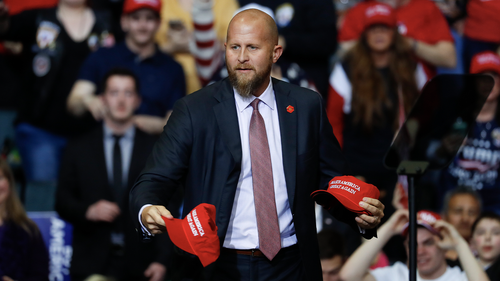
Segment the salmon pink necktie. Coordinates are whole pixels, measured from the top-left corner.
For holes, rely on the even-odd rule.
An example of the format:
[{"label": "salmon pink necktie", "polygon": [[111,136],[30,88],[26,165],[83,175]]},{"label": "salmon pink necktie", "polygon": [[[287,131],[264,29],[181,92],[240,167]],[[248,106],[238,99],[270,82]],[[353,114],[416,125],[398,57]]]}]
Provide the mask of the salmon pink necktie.
[{"label": "salmon pink necktie", "polygon": [[250,123],[249,135],[253,188],[257,222],[260,250],[270,261],[274,258],[281,248],[281,240],[276,207],[271,160],[269,147],[264,120],[258,110],[259,99],[255,99],[251,104],[253,111]]}]

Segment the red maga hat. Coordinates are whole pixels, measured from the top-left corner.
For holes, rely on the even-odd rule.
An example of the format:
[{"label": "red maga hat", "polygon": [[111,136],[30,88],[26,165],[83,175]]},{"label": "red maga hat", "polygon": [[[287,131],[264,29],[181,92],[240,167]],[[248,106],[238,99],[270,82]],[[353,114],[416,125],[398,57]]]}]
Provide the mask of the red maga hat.
[{"label": "red maga hat", "polygon": [[161,10],[161,0],[125,0],[125,2],[123,6],[123,14],[127,14],[131,13],[140,9],[144,9],[144,8],[153,10],[154,11],[159,14]]},{"label": "red maga hat", "polygon": [[490,71],[494,72],[500,75],[500,56],[492,51],[486,51],[477,54],[471,59],[470,73],[475,74]]},{"label": "red maga hat", "polygon": [[[422,210],[418,212],[417,213],[417,225],[424,227],[432,233],[437,236],[441,237],[441,235],[437,229],[433,227],[434,223],[438,220],[442,220],[441,219],[440,215],[434,212],[426,210]],[[407,223],[403,228],[402,235],[405,236],[408,234],[409,228],[409,223]]]},{"label": "red maga hat", "polygon": [[379,3],[374,1],[372,5],[366,8],[364,16],[364,29],[367,29],[369,26],[377,24],[382,24],[392,28],[396,26],[397,22],[396,16],[393,9],[389,5]]},{"label": "red maga hat", "polygon": [[220,253],[220,241],[217,235],[217,227],[215,222],[216,210],[214,205],[203,203],[194,208],[184,219],[169,219],[162,217],[165,222],[169,237],[174,244],[181,249],[198,257],[204,267],[216,261]]},{"label": "red maga hat", "polygon": [[372,214],[360,206],[359,207],[359,202],[363,200],[364,197],[378,199],[380,195],[379,190],[374,185],[366,183],[352,176],[338,176],[329,181],[329,186],[327,190],[318,190],[311,193],[312,198],[319,204],[328,209],[338,202],[344,206],[345,208],[354,213],[371,215]]}]

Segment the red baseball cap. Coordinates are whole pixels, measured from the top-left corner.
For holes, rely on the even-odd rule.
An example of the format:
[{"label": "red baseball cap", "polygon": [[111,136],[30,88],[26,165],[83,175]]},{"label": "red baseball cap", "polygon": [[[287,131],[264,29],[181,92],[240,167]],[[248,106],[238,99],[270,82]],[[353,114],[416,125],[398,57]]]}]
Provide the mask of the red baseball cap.
[{"label": "red baseball cap", "polygon": [[328,209],[329,209],[338,202],[344,206],[345,208],[354,213],[371,215],[372,214],[360,206],[359,207],[359,202],[363,200],[364,197],[378,199],[380,195],[379,189],[373,185],[362,181],[352,176],[338,176],[329,181],[329,186],[327,190],[318,190],[311,193],[312,198],[320,205]]},{"label": "red baseball cap", "polygon": [[154,11],[159,14],[161,10],[161,0],[125,0],[123,7],[123,12],[124,14],[128,14],[143,8],[150,9]]},{"label": "red baseball cap", "polygon": [[394,11],[390,6],[376,2],[373,2],[370,6],[366,8],[364,16],[364,29],[367,29],[369,26],[377,24],[382,24],[392,28],[396,26],[397,20]]},{"label": "red baseball cap", "polygon": [[[438,220],[442,220],[441,219],[440,215],[434,212],[426,210],[422,210],[418,212],[417,213],[417,225],[424,227],[430,231],[432,233],[437,236],[441,237],[441,235],[437,229],[433,227],[434,223]],[[407,223],[404,227],[402,233],[403,237],[407,235],[409,230],[409,223]]]},{"label": "red baseball cap", "polygon": [[165,223],[168,234],[172,242],[181,249],[198,257],[204,267],[216,261],[220,253],[220,241],[217,235],[217,227],[215,222],[216,210],[214,205],[203,203],[194,208],[184,219],[169,219],[162,217]]},{"label": "red baseball cap", "polygon": [[470,73],[475,74],[490,71],[494,72],[500,75],[500,56],[492,51],[487,51],[476,54],[473,58],[471,62]]}]

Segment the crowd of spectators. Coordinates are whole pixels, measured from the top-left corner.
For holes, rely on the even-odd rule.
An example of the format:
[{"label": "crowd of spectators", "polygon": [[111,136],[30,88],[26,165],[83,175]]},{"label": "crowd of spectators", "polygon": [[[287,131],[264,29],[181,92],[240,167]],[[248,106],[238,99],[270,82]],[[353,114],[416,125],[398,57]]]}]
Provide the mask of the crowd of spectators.
[{"label": "crowd of spectators", "polygon": [[[0,0],[0,277],[4,280],[24,280],[34,274],[34,280],[48,280],[48,254],[36,226],[26,215],[26,211],[55,211],[74,226],[71,280],[85,280],[90,276],[114,277],[118,280],[163,280],[168,271],[171,243],[166,236],[155,237],[152,244],[137,243],[128,210],[128,192],[145,163],[177,100],[227,76],[224,52],[227,27],[236,12],[249,8],[261,9],[275,19],[284,53],[272,69],[272,77],[318,91],[325,100],[328,118],[349,164],[351,174],[378,187],[386,210],[385,222],[379,229],[378,239],[361,241],[356,233],[317,207],[317,226],[324,280],[399,280],[408,274],[406,262],[408,243],[405,229],[408,221],[406,179],[383,167],[384,156],[426,82],[439,73],[482,74],[493,77],[494,86],[463,145],[452,163],[423,184],[429,198],[416,204],[419,209],[429,209],[420,213],[418,233],[418,265],[420,278],[433,280],[497,280],[500,276],[500,123],[498,105],[500,90],[500,2],[476,0],[314,0],[32,0],[28,1]],[[182,201],[168,209],[178,211]]]}]

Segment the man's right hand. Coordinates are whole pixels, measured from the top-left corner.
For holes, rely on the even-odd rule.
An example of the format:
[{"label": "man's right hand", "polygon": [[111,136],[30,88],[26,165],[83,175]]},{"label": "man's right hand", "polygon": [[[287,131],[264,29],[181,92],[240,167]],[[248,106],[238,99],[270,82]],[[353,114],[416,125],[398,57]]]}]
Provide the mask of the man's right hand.
[{"label": "man's right hand", "polygon": [[385,224],[388,228],[391,236],[402,234],[404,227],[409,221],[409,214],[408,210],[402,209],[400,209],[395,212],[389,219]]},{"label": "man's right hand", "polygon": [[163,221],[162,216],[170,219],[174,219],[170,212],[164,206],[158,205],[152,205],[144,208],[141,215],[141,219],[142,223],[147,229],[151,234],[160,234],[166,232],[166,228],[164,220]]},{"label": "man's right hand", "polygon": [[90,206],[89,206],[86,213],[86,217],[88,220],[97,222],[100,221],[109,222],[113,222],[120,213],[120,209],[116,203],[105,200],[100,200]]},{"label": "man's right hand", "polygon": [[83,101],[84,104],[87,109],[92,115],[96,121],[101,121],[106,113],[106,108],[103,101],[101,96],[96,96],[92,95],[84,98]]}]

